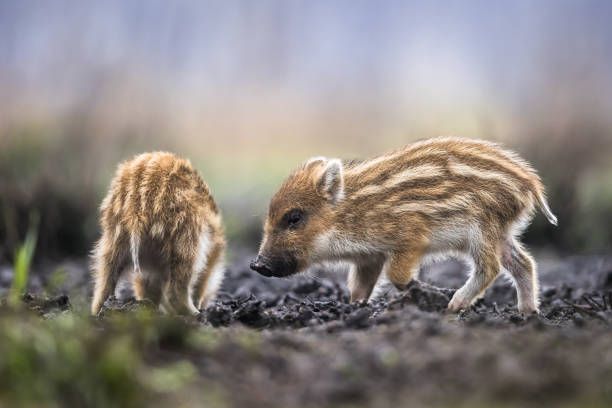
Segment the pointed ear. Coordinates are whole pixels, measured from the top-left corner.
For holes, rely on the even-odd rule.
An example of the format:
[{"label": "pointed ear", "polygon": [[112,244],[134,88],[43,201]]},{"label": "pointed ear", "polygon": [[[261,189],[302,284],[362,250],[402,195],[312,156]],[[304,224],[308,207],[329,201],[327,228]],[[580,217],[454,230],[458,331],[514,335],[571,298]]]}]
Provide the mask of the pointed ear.
[{"label": "pointed ear", "polygon": [[327,160],[329,160],[324,157],[320,156],[316,157],[312,157],[304,164],[304,168],[308,169],[312,169],[316,167],[324,165],[327,161]]},{"label": "pointed ear", "polygon": [[343,167],[340,159],[326,159],[322,164],[324,165],[317,182],[317,189],[330,203],[335,204],[343,198],[344,194],[344,190]]}]

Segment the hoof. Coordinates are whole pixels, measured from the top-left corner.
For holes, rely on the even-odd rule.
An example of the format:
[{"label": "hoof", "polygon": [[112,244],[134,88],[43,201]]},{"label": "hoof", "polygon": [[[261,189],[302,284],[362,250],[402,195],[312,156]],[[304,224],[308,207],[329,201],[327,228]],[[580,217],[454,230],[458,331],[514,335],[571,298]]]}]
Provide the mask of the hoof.
[{"label": "hoof", "polygon": [[452,313],[458,313],[462,311],[466,310],[470,308],[470,303],[462,299],[459,299],[455,294],[449,303],[447,307],[447,310]]},{"label": "hoof", "polygon": [[393,284],[395,288],[399,291],[406,291],[408,289],[408,285],[406,284]]},{"label": "hoof", "polygon": [[400,283],[396,283],[392,282],[393,286],[399,291],[403,291],[402,292],[407,290],[417,282],[417,280],[413,279],[412,280],[405,284]]},{"label": "hoof", "polygon": [[530,307],[524,306],[519,306],[518,309],[519,313],[525,316],[535,315],[539,315],[539,311],[538,308],[531,306]]}]

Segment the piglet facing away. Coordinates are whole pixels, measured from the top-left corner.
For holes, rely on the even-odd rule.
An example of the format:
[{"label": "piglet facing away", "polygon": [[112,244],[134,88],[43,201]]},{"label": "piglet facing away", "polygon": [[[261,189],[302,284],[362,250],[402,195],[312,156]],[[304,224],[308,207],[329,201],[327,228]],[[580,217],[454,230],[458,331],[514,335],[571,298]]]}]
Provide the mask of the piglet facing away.
[{"label": "piglet facing away", "polygon": [[534,261],[517,239],[531,220],[536,207],[540,208],[551,223],[556,224],[557,220],[548,207],[543,186],[535,171],[517,155],[489,142],[455,138],[438,138],[419,142],[370,160],[344,162],[338,159],[312,158],[291,174],[271,200],[259,254],[250,267],[265,276],[287,276],[305,269],[314,263],[344,261],[353,264],[348,281],[352,301],[367,300],[382,272],[399,289],[411,282],[423,259],[445,255],[463,256],[473,260],[473,269],[467,282],[455,294],[447,307],[454,312],[465,309],[486,290],[502,269],[510,275],[516,285],[519,311],[526,313],[538,311],[538,279]]},{"label": "piglet facing away", "polygon": [[214,297],[223,277],[223,261],[225,245],[221,216],[206,184],[188,161],[164,152],[142,154],[120,165],[108,193],[101,206],[101,224],[102,234],[93,251],[92,273],[95,285],[91,311],[94,315],[98,313],[105,300],[114,293],[119,279],[125,270],[131,269],[133,286],[137,299],[149,299],[169,313],[196,314]]}]

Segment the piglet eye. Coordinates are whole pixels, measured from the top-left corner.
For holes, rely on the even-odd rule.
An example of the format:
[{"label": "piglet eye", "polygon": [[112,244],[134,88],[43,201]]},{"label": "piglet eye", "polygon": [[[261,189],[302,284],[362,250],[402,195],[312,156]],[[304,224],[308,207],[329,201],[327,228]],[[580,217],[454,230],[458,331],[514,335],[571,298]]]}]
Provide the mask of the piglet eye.
[{"label": "piglet eye", "polygon": [[298,226],[302,221],[304,218],[304,213],[302,210],[298,209],[292,209],[285,215],[286,225],[290,228],[294,228]]}]

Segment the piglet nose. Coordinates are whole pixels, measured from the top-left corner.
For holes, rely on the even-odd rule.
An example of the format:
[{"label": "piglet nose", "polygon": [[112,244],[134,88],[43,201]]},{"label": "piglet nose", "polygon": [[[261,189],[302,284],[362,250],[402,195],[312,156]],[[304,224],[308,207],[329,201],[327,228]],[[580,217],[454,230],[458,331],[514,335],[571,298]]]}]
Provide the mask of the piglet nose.
[{"label": "piglet nose", "polygon": [[258,271],[263,268],[265,267],[261,256],[259,254],[257,257],[252,260],[250,264],[250,268],[256,271]]},{"label": "piglet nose", "polygon": [[271,274],[271,270],[267,267],[263,261],[263,259],[259,254],[250,264],[251,269],[256,271],[265,276],[270,276]]},{"label": "piglet nose", "polygon": [[258,270],[262,265],[260,261],[260,257],[258,255],[257,257],[253,259],[250,263],[250,268],[254,270]]}]

